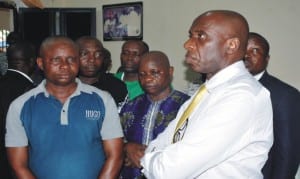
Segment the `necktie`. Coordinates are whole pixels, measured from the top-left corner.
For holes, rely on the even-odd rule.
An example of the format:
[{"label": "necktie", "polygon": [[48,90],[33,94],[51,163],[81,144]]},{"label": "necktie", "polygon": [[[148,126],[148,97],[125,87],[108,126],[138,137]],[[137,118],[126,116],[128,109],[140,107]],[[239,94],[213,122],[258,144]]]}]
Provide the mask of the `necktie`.
[{"label": "necktie", "polygon": [[194,97],[193,99],[182,115],[177,124],[175,130],[173,138],[173,143],[177,142],[178,141],[180,137],[180,133],[179,133],[181,128],[185,125],[188,119],[188,118],[193,110],[194,110],[195,106],[199,103],[201,99],[207,90],[205,86],[206,85],[202,85],[199,89],[197,93]]}]

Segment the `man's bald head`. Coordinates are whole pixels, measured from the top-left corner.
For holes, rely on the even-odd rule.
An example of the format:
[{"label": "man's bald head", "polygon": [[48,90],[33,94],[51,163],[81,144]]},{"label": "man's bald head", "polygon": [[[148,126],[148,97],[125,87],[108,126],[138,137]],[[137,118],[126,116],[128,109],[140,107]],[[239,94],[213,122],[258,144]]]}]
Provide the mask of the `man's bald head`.
[{"label": "man's bald head", "polygon": [[44,57],[45,51],[46,50],[53,46],[57,44],[64,44],[72,46],[72,48],[73,48],[77,51],[79,50],[77,44],[71,39],[67,37],[63,36],[51,36],[53,37],[49,37],[45,39],[42,43],[40,47],[39,54],[40,57]]},{"label": "man's bald head", "polygon": [[196,18],[193,22],[191,27],[189,31],[189,39],[185,42],[184,46],[187,51],[185,61],[193,71],[207,74],[207,79],[209,79],[221,70],[234,63],[243,59],[246,52],[247,42],[249,30],[248,24],[245,18],[237,12],[225,10],[215,10],[211,11],[207,11]]},{"label": "man's bald head", "polygon": [[139,67],[139,81],[141,85],[144,90],[150,97],[154,101],[163,99],[167,97],[170,93],[172,91],[171,87],[171,83],[173,75],[173,67],[170,66],[169,60],[167,56],[162,52],[158,51],[151,51],[149,52],[144,54],[141,58],[141,59]]},{"label": "man's bald head", "polygon": [[170,65],[169,60],[167,56],[167,55],[162,52],[158,51],[151,51],[147,53],[142,56],[141,61],[140,63],[144,63],[148,61],[153,61],[155,63],[160,65],[161,67],[166,68],[170,68]]},{"label": "man's bald head", "polygon": [[236,54],[238,59],[242,59],[246,51],[247,44],[249,31],[249,26],[247,21],[244,16],[234,11],[226,10],[212,10],[204,13],[199,16],[194,20],[193,25],[195,25],[204,18],[210,18],[212,23],[211,25],[218,26],[222,28],[215,28],[217,33],[222,34],[223,39],[231,39],[236,38],[239,42],[238,53]]}]

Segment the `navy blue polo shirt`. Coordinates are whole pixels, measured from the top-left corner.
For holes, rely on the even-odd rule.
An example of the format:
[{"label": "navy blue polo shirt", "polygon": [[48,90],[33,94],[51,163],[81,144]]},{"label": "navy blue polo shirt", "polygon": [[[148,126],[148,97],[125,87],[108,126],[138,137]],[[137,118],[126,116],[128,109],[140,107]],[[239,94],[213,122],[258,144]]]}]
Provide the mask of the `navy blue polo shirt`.
[{"label": "navy blue polo shirt", "polygon": [[[15,101],[13,103],[9,111],[8,118],[6,141],[6,146],[17,146],[28,145],[29,149],[29,167],[38,178],[49,179],[54,179],[78,178],[82,179],[97,178],[105,159],[102,143],[102,138],[113,138],[122,137],[122,131],[119,120],[116,106],[112,98],[107,93],[90,86],[78,82],[77,90],[69,97],[67,101],[63,104],[54,97],[47,93],[43,84],[23,95]],[[105,119],[106,121],[105,126],[110,132],[103,135],[104,131],[102,131]],[[12,124],[17,122],[19,125]],[[19,136],[21,140],[17,139]]]}]

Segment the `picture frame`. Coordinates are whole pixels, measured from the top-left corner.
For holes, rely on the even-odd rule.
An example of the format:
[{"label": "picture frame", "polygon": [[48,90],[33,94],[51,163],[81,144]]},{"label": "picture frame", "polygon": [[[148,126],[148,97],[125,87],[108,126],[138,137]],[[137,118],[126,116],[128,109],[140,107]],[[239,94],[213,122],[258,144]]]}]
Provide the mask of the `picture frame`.
[{"label": "picture frame", "polygon": [[103,5],[102,11],[103,17],[103,41],[118,41],[135,39],[138,40],[143,40],[143,2],[131,2],[131,3],[127,3],[107,5]]}]

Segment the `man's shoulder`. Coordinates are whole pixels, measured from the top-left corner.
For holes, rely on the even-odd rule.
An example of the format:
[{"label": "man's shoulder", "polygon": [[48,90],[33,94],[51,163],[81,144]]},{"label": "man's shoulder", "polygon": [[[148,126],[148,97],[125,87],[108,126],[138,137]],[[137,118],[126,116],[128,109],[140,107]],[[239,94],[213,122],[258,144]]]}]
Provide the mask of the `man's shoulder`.
[{"label": "man's shoulder", "polygon": [[19,73],[12,71],[7,71],[7,73],[3,76],[0,78],[0,83],[2,84],[6,84],[12,86],[18,87],[19,86],[21,87],[27,84],[32,84],[32,82],[24,76]]},{"label": "man's shoulder", "polygon": [[116,88],[126,88],[126,84],[121,80],[115,76],[114,75],[114,74],[109,73],[105,73],[100,79],[100,83],[104,84],[105,85],[111,85],[115,87]]},{"label": "man's shoulder", "polygon": [[4,76],[0,79],[10,80],[23,79],[20,77],[26,78],[24,77],[19,73],[14,71],[12,71],[8,70],[5,75],[2,75]]},{"label": "man's shoulder", "polygon": [[34,88],[33,88],[30,90],[22,94],[16,98],[16,99],[12,101],[11,105],[13,106],[13,105],[17,106],[21,106],[29,100],[34,98],[38,96],[39,93],[43,93],[43,91],[41,91],[41,88],[36,87]]},{"label": "man's shoulder", "polygon": [[283,94],[288,93],[290,95],[300,95],[298,90],[294,87],[285,82],[274,76],[267,73],[268,74],[264,74],[260,81],[271,93],[276,93],[280,94],[281,93]]},{"label": "man's shoulder", "polygon": [[147,94],[143,93],[144,94],[141,94],[132,99],[129,100],[129,103],[139,103],[144,100],[147,100],[148,99]]},{"label": "man's shoulder", "polygon": [[82,83],[81,84],[80,88],[79,90],[84,93],[91,95],[95,95],[95,94],[101,98],[104,102],[105,103],[110,100],[113,99],[111,95],[106,91],[98,88],[94,86]]},{"label": "man's shoulder", "polygon": [[205,84],[208,90],[209,91],[213,92],[213,91],[222,93],[231,94],[238,94],[238,92],[244,93],[245,94],[247,93],[255,96],[260,93],[260,92],[265,90],[261,84],[251,75],[245,67],[243,62],[239,61],[227,67],[216,74],[211,78],[212,79],[207,80]]},{"label": "man's shoulder", "polygon": [[118,72],[114,74],[115,77],[121,80],[123,73],[124,72]]},{"label": "man's shoulder", "polygon": [[128,108],[131,110],[133,108],[135,107],[133,106],[146,106],[146,103],[150,103],[150,101],[148,99],[147,94],[143,93],[144,94],[141,94],[132,99],[130,99],[125,103],[123,107],[125,108],[123,109]]},{"label": "man's shoulder", "polygon": [[178,95],[189,98],[190,96],[187,94],[181,91],[174,89],[174,94]]},{"label": "man's shoulder", "polygon": [[256,96],[260,94],[261,92],[266,93],[267,96],[268,94],[267,89],[260,83],[247,71],[243,71],[240,73],[235,73],[237,74],[231,76],[229,79],[217,86],[218,91],[219,91],[222,93],[232,94],[236,94],[237,95],[242,93],[245,94],[249,94],[253,96]]},{"label": "man's shoulder", "polygon": [[171,97],[175,97],[182,100],[183,101],[185,101],[191,97],[185,93],[178,90],[174,90],[171,96]]},{"label": "man's shoulder", "polygon": [[107,92],[103,90],[98,88],[98,87],[91,85],[83,83],[81,83],[79,91],[80,90],[82,92],[91,94],[95,93],[100,95],[100,96],[104,95],[104,97],[107,93]]}]

